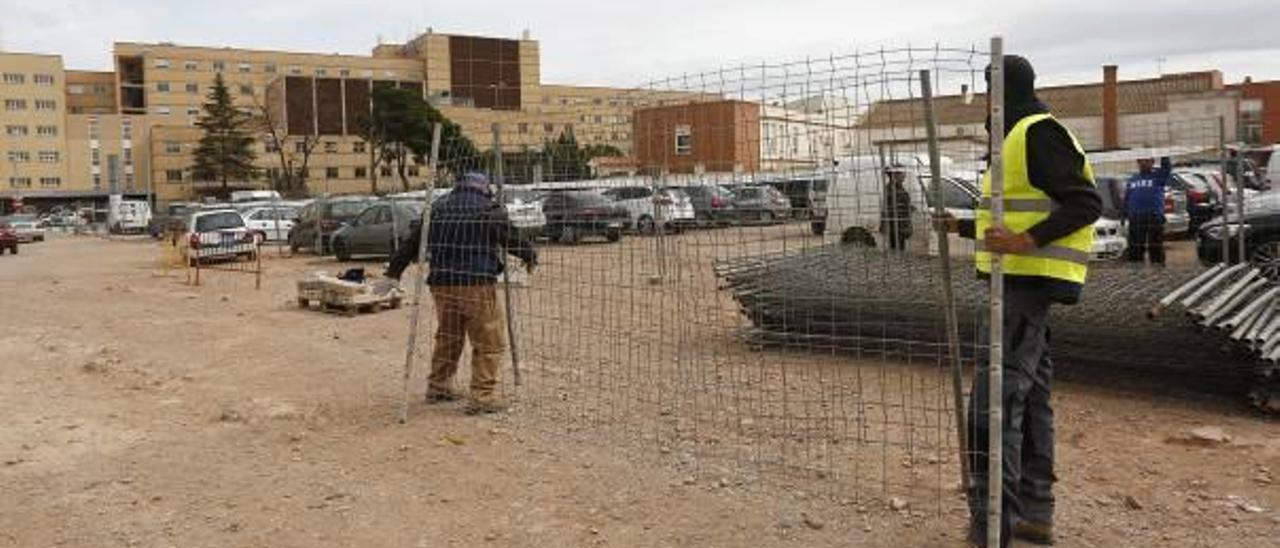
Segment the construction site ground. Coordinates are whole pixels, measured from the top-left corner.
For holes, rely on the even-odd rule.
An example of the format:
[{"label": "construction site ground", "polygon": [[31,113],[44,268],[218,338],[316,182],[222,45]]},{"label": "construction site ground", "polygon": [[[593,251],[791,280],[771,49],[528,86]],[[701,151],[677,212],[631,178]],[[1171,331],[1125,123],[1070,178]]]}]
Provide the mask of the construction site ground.
[{"label": "construction site ground", "polygon": [[[615,445],[607,434],[565,437],[518,404],[506,415],[468,418],[455,406],[427,408],[416,396],[407,425],[394,420],[408,324],[405,309],[347,318],[297,310],[293,284],[310,270],[340,268],[331,259],[267,257],[262,290],[254,291],[252,276],[208,272],[201,287],[187,286],[183,272],[158,268],[159,249],[151,240],[56,237],[0,261],[0,547],[201,547],[682,546],[737,547],[960,546],[966,512],[960,492],[945,488],[939,503],[903,508],[835,489],[819,494],[778,481],[721,483],[664,461],[655,450]],[[1059,546],[1273,546],[1280,537],[1280,424],[1250,411],[1241,398],[1144,383],[1129,385],[1066,379],[1056,384]],[[1174,257],[1189,261],[1188,242],[1178,242]],[[616,246],[646,246],[650,240],[630,237]],[[555,276],[563,258],[535,276]],[[558,248],[568,258],[586,248]]]}]

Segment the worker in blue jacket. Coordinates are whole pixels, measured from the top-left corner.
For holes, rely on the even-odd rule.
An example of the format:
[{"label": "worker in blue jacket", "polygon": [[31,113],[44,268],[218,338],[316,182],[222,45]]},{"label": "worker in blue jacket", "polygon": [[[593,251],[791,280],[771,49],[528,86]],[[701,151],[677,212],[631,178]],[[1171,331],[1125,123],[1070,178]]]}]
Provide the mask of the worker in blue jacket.
[{"label": "worker in blue jacket", "polygon": [[1155,169],[1153,157],[1138,159],[1139,171],[1130,177],[1126,183],[1124,203],[1124,211],[1128,226],[1128,246],[1127,259],[1132,262],[1142,263],[1148,256],[1152,264],[1164,266],[1165,262],[1164,236],[1165,212],[1165,194],[1172,171],[1170,160],[1167,156],[1161,158],[1159,169]]}]

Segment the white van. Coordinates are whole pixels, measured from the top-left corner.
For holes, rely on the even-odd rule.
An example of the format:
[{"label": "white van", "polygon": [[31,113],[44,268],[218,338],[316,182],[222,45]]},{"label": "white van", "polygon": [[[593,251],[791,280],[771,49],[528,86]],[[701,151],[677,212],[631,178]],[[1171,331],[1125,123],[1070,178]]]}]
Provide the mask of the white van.
[{"label": "white van", "polygon": [[149,202],[142,200],[111,200],[109,212],[109,232],[120,234],[135,233],[145,233],[148,229],[152,215]]},{"label": "white van", "polygon": [[230,202],[234,204],[246,202],[277,202],[282,199],[279,192],[271,190],[249,190],[245,191],[232,191],[230,197]]}]

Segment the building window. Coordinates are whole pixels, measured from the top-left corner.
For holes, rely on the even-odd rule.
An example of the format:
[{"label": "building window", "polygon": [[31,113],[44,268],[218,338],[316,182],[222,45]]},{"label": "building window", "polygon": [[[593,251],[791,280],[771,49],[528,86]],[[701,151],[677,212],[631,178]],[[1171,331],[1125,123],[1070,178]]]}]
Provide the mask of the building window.
[{"label": "building window", "polygon": [[125,118],[121,120],[122,139],[128,141],[132,139],[132,122],[129,118]]},{"label": "building window", "polygon": [[30,177],[10,177],[9,180],[10,186],[13,188],[30,188],[31,184],[31,180]]},{"label": "building window", "polygon": [[100,128],[97,116],[91,116],[88,121],[89,133],[89,138],[92,140],[98,140],[100,137]]},{"label": "building window", "polygon": [[156,82],[156,90],[159,92],[170,92],[170,84],[167,82]]},{"label": "building window", "polygon": [[3,73],[3,83],[8,84],[20,85],[25,83],[25,75],[20,73]]},{"label": "building window", "polygon": [[95,147],[91,149],[91,166],[100,166],[101,155],[100,148]]},{"label": "building window", "polygon": [[522,134],[528,133],[528,124],[523,122],[520,123],[518,123],[518,131],[521,135]]},{"label": "building window", "polygon": [[355,141],[352,146],[353,153],[366,153],[367,150],[365,141]]},{"label": "building window", "polygon": [[84,85],[72,84],[67,86],[67,90],[68,94],[77,95],[81,95],[87,93],[87,89]]},{"label": "building window", "polygon": [[321,77],[326,76],[327,72],[326,69],[322,68],[318,68],[314,70],[315,76]]},{"label": "building window", "polygon": [[180,143],[173,141],[167,141],[164,146],[166,154],[179,154],[181,151],[181,147]]},{"label": "building window", "polygon": [[51,86],[53,85],[55,80],[54,75],[48,74],[33,74],[33,80],[36,85]]},{"label": "building window", "polygon": [[223,72],[225,69],[225,61],[212,61],[212,67],[213,71],[218,72]]},{"label": "building window", "polygon": [[39,162],[44,163],[58,163],[59,159],[59,151],[38,151],[38,158]]},{"label": "building window", "polygon": [[677,125],[674,130],[675,136],[675,155],[689,155],[692,153],[693,143],[690,125]]},{"label": "building window", "polygon": [[337,153],[339,149],[337,142],[333,141],[326,141],[324,144],[324,153]]},{"label": "building window", "polygon": [[325,175],[327,179],[335,179],[339,178],[339,167],[327,167],[325,170]]},{"label": "building window", "polygon": [[240,94],[247,96],[252,96],[254,92],[253,88],[251,84],[242,84],[239,86]]},{"label": "building window", "polygon": [[390,177],[392,174],[392,169],[388,166],[382,166],[379,170],[380,176],[385,177]]},{"label": "building window", "polygon": [[4,103],[6,111],[15,111],[26,110],[27,104],[25,99],[6,99]]},{"label": "building window", "polygon": [[413,177],[419,176],[419,170],[418,166],[409,166],[407,169],[407,175]]},{"label": "building window", "polygon": [[243,62],[238,64],[238,69],[240,73],[250,73],[252,69],[250,63]]},{"label": "building window", "polygon": [[170,107],[166,106],[160,106],[154,108],[154,113],[158,115],[170,115],[171,111]]},{"label": "building window", "polygon": [[368,173],[367,168],[362,166],[354,168],[354,174],[355,178],[366,178]]},{"label": "building window", "polygon": [[123,162],[126,167],[130,167],[133,166],[132,148],[123,148],[122,151]]},{"label": "building window", "polygon": [[15,137],[24,136],[28,135],[28,130],[27,126],[23,125],[6,125],[6,135],[11,137]]},{"label": "building window", "polygon": [[295,152],[301,154],[307,153],[307,143],[305,141],[301,141],[295,142]]},{"label": "building window", "polygon": [[594,118],[594,122],[598,124],[601,123],[602,123],[602,116],[600,115],[595,115]]},{"label": "building window", "polygon": [[61,184],[61,179],[58,177],[40,177],[40,186],[46,188],[55,187],[59,187]]},{"label": "building window", "polygon": [[188,82],[185,86],[185,91],[188,93],[198,93],[199,87],[197,83]]},{"label": "building window", "polygon": [[165,171],[166,175],[166,182],[181,182],[183,179],[183,171],[180,169],[169,169]]},{"label": "building window", "polygon": [[37,126],[37,135],[43,137],[56,137],[58,134],[58,130],[57,126]]},{"label": "building window", "polygon": [[273,64],[267,64],[263,66],[264,73],[277,73],[277,65]]},{"label": "building window", "polygon": [[548,123],[544,123],[543,126],[544,133],[552,133],[554,130],[554,124]]},{"label": "building window", "polygon": [[7,155],[9,163],[28,163],[30,160],[30,155],[28,151],[9,151]]},{"label": "building window", "polygon": [[188,107],[186,110],[186,115],[195,117],[200,115],[200,107]]},{"label": "building window", "polygon": [[301,75],[302,71],[301,67],[297,66],[291,66],[287,68],[289,69],[288,70],[291,75]]},{"label": "building window", "polygon": [[198,71],[198,62],[194,61],[187,61],[183,64],[186,71]]},{"label": "building window", "polygon": [[351,73],[352,72],[348,69],[341,69],[339,72],[339,76],[345,78],[349,77]]},{"label": "building window", "polygon": [[101,186],[102,180],[100,173],[93,173],[92,178],[93,190],[100,190],[102,185]]},{"label": "building window", "polygon": [[41,111],[51,111],[56,110],[57,106],[55,100],[43,99],[36,99],[35,102],[35,109]]},{"label": "building window", "polygon": [[170,60],[162,58],[157,58],[154,63],[154,67],[162,69],[170,67]]}]

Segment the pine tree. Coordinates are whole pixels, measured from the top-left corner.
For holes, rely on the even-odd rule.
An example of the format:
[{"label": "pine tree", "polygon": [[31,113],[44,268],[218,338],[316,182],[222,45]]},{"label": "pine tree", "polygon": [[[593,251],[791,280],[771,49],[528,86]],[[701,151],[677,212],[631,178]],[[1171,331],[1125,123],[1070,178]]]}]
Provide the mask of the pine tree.
[{"label": "pine tree", "polygon": [[252,122],[252,115],[234,106],[228,89],[219,72],[202,108],[202,113],[196,125],[203,130],[203,134],[194,153],[192,170],[194,181],[220,181],[223,196],[229,195],[228,180],[251,180],[257,178],[258,170],[254,165],[255,154],[252,148],[254,139],[248,130]]}]

